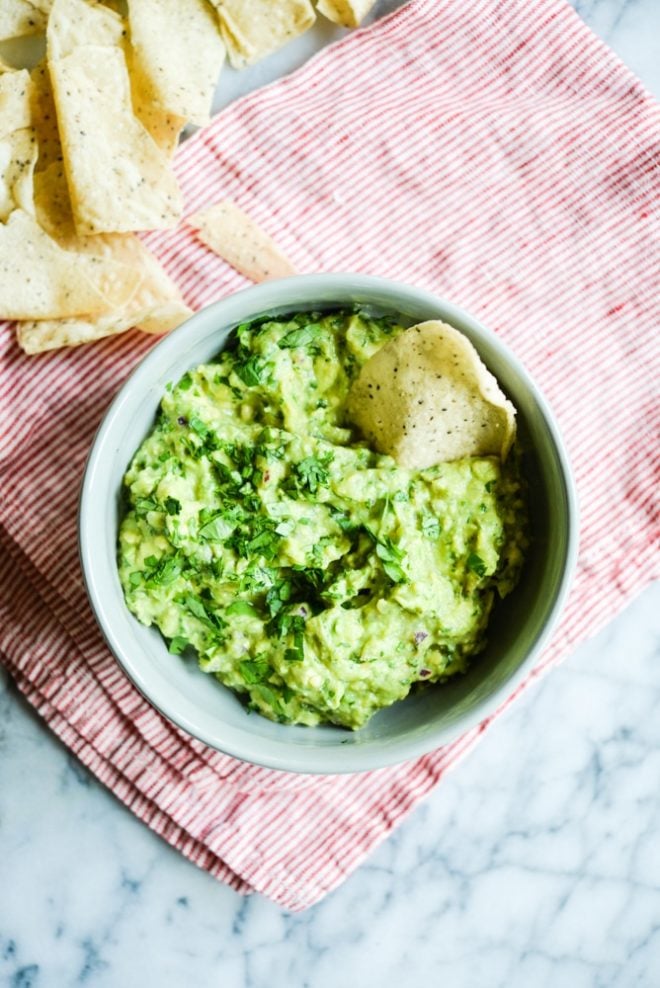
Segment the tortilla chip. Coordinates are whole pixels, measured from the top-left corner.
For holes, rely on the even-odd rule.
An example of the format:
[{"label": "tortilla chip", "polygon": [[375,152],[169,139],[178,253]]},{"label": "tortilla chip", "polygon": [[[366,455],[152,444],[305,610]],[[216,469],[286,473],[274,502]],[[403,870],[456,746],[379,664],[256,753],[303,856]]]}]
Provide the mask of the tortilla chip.
[{"label": "tortilla chip", "polygon": [[376,450],[391,455],[402,467],[421,469],[446,461],[472,456],[496,455],[505,458],[515,438],[515,409],[499,388],[498,382],[483,363],[472,343],[460,332],[440,321],[428,321],[412,327],[377,351],[363,366],[349,393],[346,413]]},{"label": "tortilla chip", "polygon": [[266,233],[248,216],[229,200],[224,200],[213,206],[189,217],[185,220],[197,233],[198,238],[214,252],[247,278],[255,282],[288,276],[298,273],[292,263],[284,256],[270,236]]},{"label": "tortilla chip", "polygon": [[81,319],[65,320],[44,320],[17,323],[17,341],[25,353],[32,355],[61,348],[77,346],[122,333],[134,328],[144,329],[138,322],[148,324],[159,328],[152,331],[161,334],[167,332],[179,325],[192,314],[191,310],[177,304],[164,302],[141,310],[132,306],[130,311]]},{"label": "tortilla chip", "polygon": [[44,11],[39,9],[37,5],[24,0],[0,0],[0,41],[8,40],[14,38],[38,33],[46,28],[47,17]]},{"label": "tortilla chip", "polygon": [[153,308],[148,315],[142,317],[137,320],[137,328],[150,335],[162,335],[176,328],[193,315],[193,311],[182,302],[173,301],[163,302]]},{"label": "tortilla chip", "polygon": [[184,304],[180,291],[156,258],[136,235],[130,234],[112,234],[77,239],[71,245],[83,252],[111,259],[141,273],[141,283],[128,303],[133,311],[143,313],[133,324],[142,326],[143,322],[148,323],[153,315],[153,332],[165,332],[172,328],[177,318],[179,323],[190,316],[191,310]]},{"label": "tortilla chip", "polygon": [[39,154],[36,170],[43,171],[53,162],[61,162],[62,156],[62,151],[57,123],[56,113],[49,72],[46,61],[42,61],[36,65],[30,74],[30,110],[31,124],[35,131],[39,150]]},{"label": "tortilla chip", "polygon": [[[145,313],[146,332],[163,333],[177,325],[192,313],[184,303],[178,288],[140,239],[132,233],[119,233],[78,236],[73,225],[61,162],[54,162],[46,171],[34,175],[35,190],[34,197],[37,218],[41,226],[63,249],[110,260],[126,266],[140,276],[141,281],[130,301],[131,311]],[[155,309],[157,302],[161,308]]]},{"label": "tortilla chip", "polygon": [[309,0],[280,0],[276,3],[271,0],[211,0],[218,12],[222,33],[231,65],[235,68],[242,68],[257,61],[307,30],[315,22],[315,12]]},{"label": "tortilla chip", "polygon": [[375,4],[376,0],[317,0],[317,10],[327,18],[335,23],[351,28],[357,27]]},{"label": "tortilla chip", "polygon": [[175,226],[181,213],[181,194],[165,156],[133,113],[129,79],[123,52],[118,48],[86,46],[50,64],[50,68],[68,186],[76,228],[80,234],[164,228]]},{"label": "tortilla chip", "polygon": [[155,258],[136,236],[130,235],[111,235],[104,237],[92,237],[81,240],[82,249],[96,252],[98,256],[108,256],[131,265],[143,275],[141,283],[127,304],[111,313],[75,319],[30,321],[17,325],[17,338],[20,346],[26,353],[35,354],[64,347],[76,346],[112,335],[116,335],[135,327],[147,332],[162,334],[174,328],[187,319],[192,313],[183,301],[178,289]]},{"label": "tortilla chip", "polygon": [[37,157],[37,146],[33,130],[28,128],[16,131],[0,139],[0,221],[5,222],[13,210],[18,206],[29,213],[33,213],[33,172]]},{"label": "tortilla chip", "polygon": [[86,0],[55,0],[48,22],[47,35],[47,57],[49,62],[58,60],[74,53],[82,47],[93,45],[116,47],[122,45],[125,34],[125,23],[121,17],[104,5]]},{"label": "tortilla chip", "polygon": [[144,83],[144,89],[151,102],[161,110],[200,125],[209,122],[212,97],[225,54],[218,21],[206,0],[188,0],[183,6],[180,0],[129,0],[130,43],[133,52],[132,63],[139,67]]},{"label": "tortilla chip", "polygon": [[18,130],[28,128],[31,124],[31,89],[30,74],[25,70],[11,70],[0,73],[0,137]]},{"label": "tortilla chip", "polygon": [[126,331],[133,328],[133,318],[114,315],[102,315],[87,319],[29,321],[17,323],[16,331],[17,341],[22,350],[27,354],[32,355],[61,348],[77,346]]},{"label": "tortilla chip", "polygon": [[46,233],[66,247],[68,242],[75,238],[76,234],[63,164],[62,160],[54,161],[44,170],[35,170],[33,177],[33,193],[34,213],[39,224]]},{"label": "tortilla chip", "polygon": [[132,102],[135,115],[160,150],[165,154],[168,159],[173,156],[178,145],[181,132],[186,123],[185,119],[166,112],[151,102],[143,91],[138,77],[129,64],[129,70],[131,82]]},{"label": "tortilla chip", "polygon": [[24,320],[37,319],[65,318],[82,314],[107,312],[128,302],[141,281],[141,275],[130,267],[107,258],[66,251],[42,230],[34,218],[22,210],[14,210],[5,225],[0,225],[0,318]]}]

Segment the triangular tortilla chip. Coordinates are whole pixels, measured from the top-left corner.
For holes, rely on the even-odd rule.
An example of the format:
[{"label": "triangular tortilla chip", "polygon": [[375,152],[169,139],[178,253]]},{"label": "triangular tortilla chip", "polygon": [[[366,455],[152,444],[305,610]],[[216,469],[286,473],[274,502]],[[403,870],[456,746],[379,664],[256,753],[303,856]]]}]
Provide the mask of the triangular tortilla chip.
[{"label": "triangular tortilla chip", "polygon": [[71,319],[28,321],[17,324],[17,336],[19,344],[26,353],[34,354],[64,347],[80,345],[137,327],[146,332],[160,334],[170,331],[188,318],[193,313],[185,304],[176,285],[169,277],[154,256],[137,237],[131,234],[117,234],[75,239],[70,244],[83,254],[91,254],[118,262],[141,274],[139,286],[125,305],[118,307],[110,313]]},{"label": "triangular tortilla chip", "polygon": [[181,212],[181,195],[167,159],[133,113],[128,75],[123,54],[119,49],[89,46],[52,63],[50,67],[69,191],[76,228],[82,234],[175,227]]},{"label": "triangular tortilla chip", "polygon": [[30,213],[34,211],[33,200],[33,173],[38,151],[33,129],[28,128],[15,131],[0,139],[0,221],[4,223],[15,208],[19,207]]},{"label": "triangular tortilla chip", "polygon": [[390,455],[401,465],[408,468],[421,469],[446,461],[472,456],[496,455],[505,458],[515,437],[515,410],[467,337],[441,321],[428,321],[412,327],[377,351],[363,366],[349,393],[347,415],[377,450]]},{"label": "triangular tortilla chip", "polygon": [[122,45],[125,33],[125,23],[122,17],[104,5],[86,0],[55,0],[49,17],[47,33],[47,56],[49,63],[72,54],[80,48],[92,45],[115,47]]},{"label": "triangular tortilla chip", "polygon": [[36,5],[24,0],[0,0],[0,41],[21,37],[41,32],[45,29],[47,18],[45,12]]},{"label": "triangular tortilla chip", "polygon": [[9,71],[0,72],[0,137],[18,130],[30,127],[31,123],[31,89],[30,74],[25,70]]},{"label": "triangular tortilla chip", "polygon": [[181,195],[167,158],[135,115],[124,49],[124,21],[107,8],[77,0],[55,0],[48,27],[48,61],[70,200],[76,229],[80,235],[171,227],[177,223],[181,210]]},{"label": "triangular tortilla chip", "polygon": [[47,63],[43,61],[36,65],[30,74],[31,83],[29,112],[31,125],[35,131],[39,150],[39,154],[36,171],[44,171],[52,162],[58,162],[61,166],[62,156],[62,150],[59,135],[55,106]]},{"label": "triangular tortilla chip", "polygon": [[158,148],[165,154],[168,159],[174,155],[179,142],[180,135],[186,123],[184,118],[168,113],[153,103],[144,91],[144,84],[138,72],[134,68],[129,52],[127,56],[129,66],[133,109],[136,117],[144,127]]},{"label": "triangular tortilla chip", "polygon": [[107,312],[128,302],[140,284],[141,274],[128,266],[106,258],[93,255],[84,255],[64,250],[42,230],[34,218],[22,210],[15,210],[4,225],[0,225],[0,318],[20,320],[62,318],[83,314]]},{"label": "triangular tortilla chip", "polygon": [[133,67],[139,68],[146,94],[152,103],[163,111],[201,125],[209,122],[212,97],[225,54],[225,50],[217,18],[207,0],[188,0],[182,9],[181,0],[129,0],[130,41]]},{"label": "triangular tortilla chip", "polygon": [[252,219],[229,200],[224,200],[208,208],[186,218],[186,222],[195,229],[200,240],[214,252],[250,280],[258,282],[296,274],[296,269],[280,250],[272,238],[259,227]]},{"label": "triangular tortilla chip", "polygon": [[276,3],[271,0],[211,0],[218,12],[223,37],[231,64],[235,68],[242,68],[257,61],[285,44],[308,29],[315,22],[315,12],[309,0],[280,0]]},{"label": "triangular tortilla chip", "polygon": [[317,11],[333,22],[349,28],[357,27],[375,4],[376,0],[317,0]]},{"label": "triangular tortilla chip", "polygon": [[[17,323],[17,340],[24,352],[31,355],[63,348],[81,345],[136,328],[160,335],[169,331],[179,325],[193,313],[183,305],[175,302],[161,302],[139,308],[134,303],[125,311],[83,319],[61,320],[44,320]],[[153,328],[144,330],[145,325]]]}]

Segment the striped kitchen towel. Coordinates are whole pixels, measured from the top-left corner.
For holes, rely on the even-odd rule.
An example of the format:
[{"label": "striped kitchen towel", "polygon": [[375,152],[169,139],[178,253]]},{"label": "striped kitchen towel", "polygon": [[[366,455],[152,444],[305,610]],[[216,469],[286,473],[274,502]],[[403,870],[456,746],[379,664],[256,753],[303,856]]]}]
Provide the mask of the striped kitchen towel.
[{"label": "striped kitchen towel", "polygon": [[[578,574],[562,625],[528,683],[616,613],[658,570],[658,408],[660,296],[660,114],[644,88],[561,0],[415,0],[393,15],[325,50],[293,75],[235,103],[181,148],[175,164],[190,213],[224,197],[233,199],[269,231],[302,271],[355,271],[395,278],[432,290],[471,310],[509,344],[535,376],[556,410],[574,464],[582,507],[582,537]],[[19,352],[9,325],[1,327],[1,655],[21,689],[67,746],[145,822],[193,861],[242,892],[258,890],[293,911],[308,906],[339,884],[481,736],[487,723],[430,755],[399,766],[356,776],[317,778],[284,774],[247,765],[204,747],[158,715],[124,677],[99,635],[85,598],[76,551],[77,496],[86,452],[110,398],[154,340],[134,332],[81,349],[29,358]],[[243,278],[212,255],[184,227],[144,237],[196,308],[245,285]]]}]

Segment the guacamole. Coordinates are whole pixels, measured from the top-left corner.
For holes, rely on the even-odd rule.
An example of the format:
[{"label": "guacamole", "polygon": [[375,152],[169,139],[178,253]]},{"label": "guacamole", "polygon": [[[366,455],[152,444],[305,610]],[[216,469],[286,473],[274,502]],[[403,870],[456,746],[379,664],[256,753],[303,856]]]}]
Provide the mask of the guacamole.
[{"label": "guacamole", "polygon": [[159,627],[173,654],[196,651],[201,669],[246,698],[250,708],[281,722],[314,725],[323,721],[358,729],[378,710],[405,697],[416,683],[439,682],[465,670],[471,657],[484,647],[487,623],[495,599],[508,593],[517,581],[525,547],[525,502],[517,455],[470,457],[421,470],[406,469],[368,447],[347,420],[345,408],[349,387],[366,360],[405,329],[395,321],[354,311],[335,311],[261,320],[239,326],[218,358],[189,372],[166,390],[154,429],[138,450],[125,477],[125,511],[119,535],[119,573],[128,606],[142,623]]}]

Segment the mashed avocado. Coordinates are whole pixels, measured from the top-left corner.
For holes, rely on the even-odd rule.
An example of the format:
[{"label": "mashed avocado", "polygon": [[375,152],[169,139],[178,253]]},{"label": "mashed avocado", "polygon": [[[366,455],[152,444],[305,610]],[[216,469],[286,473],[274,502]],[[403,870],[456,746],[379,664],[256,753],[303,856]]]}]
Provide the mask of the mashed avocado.
[{"label": "mashed avocado", "polygon": [[129,608],[144,625],[156,624],[176,655],[192,646],[202,669],[247,698],[250,707],[273,719],[310,725],[330,722],[352,728],[362,727],[374,712],[406,696],[415,682],[438,682],[465,669],[471,656],[482,648],[493,601],[513,589],[523,559],[525,507],[515,453],[503,464],[498,457],[471,457],[416,471],[402,468],[391,458],[371,451],[346,422],[345,405],[349,386],[366,360],[404,329],[394,321],[346,311],[327,314],[309,313],[241,325],[217,360],[187,373],[165,394],[155,427],[136,454],[125,478],[126,508],[119,536],[119,572]]}]

